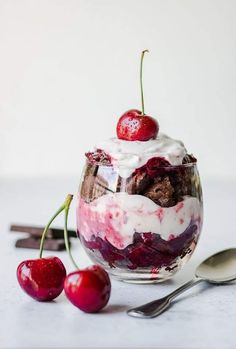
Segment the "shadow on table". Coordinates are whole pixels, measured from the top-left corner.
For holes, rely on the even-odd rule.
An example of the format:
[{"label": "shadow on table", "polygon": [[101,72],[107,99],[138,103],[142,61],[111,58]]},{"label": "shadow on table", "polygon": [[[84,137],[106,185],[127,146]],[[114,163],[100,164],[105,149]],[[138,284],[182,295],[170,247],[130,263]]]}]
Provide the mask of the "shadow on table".
[{"label": "shadow on table", "polygon": [[194,287],[191,289],[191,293],[186,293],[185,295],[181,295],[172,302],[173,305],[185,299],[187,299],[191,297],[200,295],[201,293],[210,291],[212,288],[219,287],[227,287],[231,286],[236,285],[236,281],[232,281],[230,282],[219,284],[215,284],[207,282],[204,282],[196,287]]},{"label": "shadow on table", "polygon": [[113,314],[117,313],[124,312],[129,309],[130,306],[126,305],[116,304],[112,304],[110,305],[109,305],[104,309],[100,312],[102,313],[106,313]]}]

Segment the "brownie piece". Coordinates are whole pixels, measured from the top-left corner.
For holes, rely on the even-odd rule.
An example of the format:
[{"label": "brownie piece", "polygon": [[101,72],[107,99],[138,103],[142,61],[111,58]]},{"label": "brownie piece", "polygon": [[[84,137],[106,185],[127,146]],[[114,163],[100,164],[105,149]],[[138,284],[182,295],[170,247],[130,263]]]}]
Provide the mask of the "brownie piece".
[{"label": "brownie piece", "polygon": [[144,195],[152,200],[157,204],[163,207],[169,207],[175,205],[174,190],[174,189],[171,183],[169,176],[165,176],[161,177],[157,177],[154,182],[144,193]]},{"label": "brownie piece", "polygon": [[[191,155],[188,154],[184,157],[183,162],[186,166],[176,166],[172,167],[167,161],[162,158],[153,158],[148,161],[147,164],[138,169],[135,170],[131,177],[127,179],[118,176],[116,190],[117,192],[124,191],[131,195],[134,194],[143,195],[149,198],[162,207],[170,207],[175,205],[184,199],[182,198],[187,195],[197,197],[199,193],[194,183],[196,177],[194,167],[187,165],[196,162],[196,159]],[[80,195],[87,203],[109,192],[113,192],[109,188],[109,183],[102,176],[97,174],[99,166],[98,163],[108,166],[111,160],[109,156],[101,150],[97,150],[96,152],[86,154],[88,159],[83,181],[81,185]]]},{"label": "brownie piece", "polygon": [[80,194],[83,198],[85,201],[89,202],[91,197],[92,197],[92,191],[94,184],[95,177],[97,173],[99,167],[88,162],[86,166],[85,171],[83,177],[83,182],[81,183]]},{"label": "brownie piece", "polygon": [[169,174],[171,183],[175,190],[174,193],[174,198],[176,202],[182,201],[184,196],[188,195],[191,196],[197,196],[196,189],[192,182],[193,181],[194,173],[194,169],[191,167],[188,167],[184,168],[180,168],[173,171]]},{"label": "brownie piece", "polygon": [[152,178],[144,171],[136,171],[132,177],[129,180],[126,186],[126,189],[127,193],[132,194],[143,194],[145,191],[153,182]]},{"label": "brownie piece", "polygon": [[81,185],[80,194],[83,199],[87,202],[90,202],[95,199],[105,194],[108,183],[107,182],[102,176],[97,175],[98,167],[97,165],[92,164],[88,162],[84,175],[82,184]]}]

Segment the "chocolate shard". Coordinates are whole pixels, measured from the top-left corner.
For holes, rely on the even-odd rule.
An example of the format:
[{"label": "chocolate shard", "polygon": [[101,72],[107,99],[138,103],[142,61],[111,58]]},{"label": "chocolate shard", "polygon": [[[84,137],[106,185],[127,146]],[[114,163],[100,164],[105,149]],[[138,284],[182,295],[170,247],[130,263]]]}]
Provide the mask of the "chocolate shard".
[{"label": "chocolate shard", "polygon": [[[26,248],[35,249],[39,249],[40,245],[40,239],[32,238],[34,237],[30,237],[28,238],[18,239],[15,244],[15,247],[20,248]],[[65,243],[63,239],[46,239],[44,245],[44,249],[50,251],[61,251],[66,249]]]},{"label": "chocolate shard", "polygon": [[[44,228],[44,227],[29,226],[12,224],[10,227],[10,231],[15,232],[27,233],[36,238],[40,238],[42,235]],[[63,229],[55,228],[50,228],[48,231],[46,239],[63,239],[64,235],[64,231]],[[72,230],[68,230],[68,236],[71,237],[77,237],[77,236],[76,232]]]}]

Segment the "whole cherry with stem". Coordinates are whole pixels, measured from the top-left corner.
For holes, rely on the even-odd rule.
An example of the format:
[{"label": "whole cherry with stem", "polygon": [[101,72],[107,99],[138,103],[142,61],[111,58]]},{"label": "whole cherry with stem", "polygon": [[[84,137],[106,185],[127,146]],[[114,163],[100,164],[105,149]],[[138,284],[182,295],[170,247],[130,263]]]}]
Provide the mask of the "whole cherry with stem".
[{"label": "whole cherry with stem", "polygon": [[[64,287],[67,298],[76,306],[85,312],[97,312],[103,308],[109,301],[111,290],[111,284],[110,279],[106,271],[98,265],[94,265],[83,270],[79,270],[78,266],[72,256],[69,243],[67,226],[69,210],[73,195],[69,194],[63,204],[52,217],[46,226],[42,235],[40,246],[39,259],[26,260],[20,263],[17,269],[17,278],[20,285],[27,294],[38,301],[49,301],[54,299],[61,293]],[[64,233],[65,245],[70,258],[76,270],[66,277],[66,271],[64,265],[58,257],[52,257],[42,258],[44,243],[48,230],[53,221],[63,211],[65,212]]]},{"label": "whole cherry with stem", "polygon": [[87,313],[94,313],[99,311],[106,306],[109,300],[111,291],[111,284],[109,276],[107,272],[103,268],[98,265],[93,265],[85,269],[80,270],[77,265],[71,254],[68,236],[67,227],[67,223],[68,217],[69,207],[65,209],[64,237],[66,248],[73,264],[75,265],[76,271],[72,272],[65,277],[64,286],[64,290],[66,295],[70,302],[81,310]]},{"label": "whole cherry with stem", "polygon": [[120,139],[130,141],[145,141],[156,138],[159,130],[159,126],[157,121],[153,118],[145,114],[144,96],[143,89],[143,61],[145,53],[150,51],[145,50],[141,52],[140,73],[140,81],[141,99],[142,111],[136,110],[138,109],[133,109],[129,110],[120,117],[118,121],[116,131],[117,129],[117,137]]},{"label": "whole cherry with stem", "polygon": [[17,269],[17,278],[20,285],[23,290],[30,296],[35,299],[39,301],[50,301],[54,299],[60,295],[63,290],[64,286],[64,282],[66,275],[66,270],[63,263],[59,258],[54,256],[50,257],[42,258],[42,255],[44,246],[44,242],[49,228],[52,223],[59,214],[66,209],[68,210],[73,197],[72,195],[68,195],[64,203],[63,204],[52,217],[46,226],[43,232],[40,244],[39,259],[34,259],[22,261],[19,265]]}]

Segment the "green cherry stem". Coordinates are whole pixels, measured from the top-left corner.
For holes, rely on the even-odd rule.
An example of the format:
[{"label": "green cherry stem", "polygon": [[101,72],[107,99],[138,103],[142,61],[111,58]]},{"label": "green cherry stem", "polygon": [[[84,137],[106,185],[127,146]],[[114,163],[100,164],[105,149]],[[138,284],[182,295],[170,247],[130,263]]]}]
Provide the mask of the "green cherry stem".
[{"label": "green cherry stem", "polygon": [[79,269],[71,253],[71,252],[68,235],[67,223],[68,221],[68,216],[71,200],[72,202],[73,196],[74,195],[68,195],[66,202],[65,208],[64,223],[64,239],[67,252],[70,258],[72,263],[78,271],[78,269]]},{"label": "green cherry stem", "polygon": [[76,267],[78,270],[78,268],[71,254],[70,249],[69,241],[68,236],[67,226],[68,214],[71,202],[73,198],[73,195],[69,194],[68,194],[66,198],[66,199],[62,205],[56,212],[49,221],[46,226],[44,230],[41,238],[40,245],[39,258],[42,258],[42,255],[44,247],[44,243],[50,226],[55,219],[61,212],[65,211],[65,219],[64,232],[64,236],[66,248],[72,262]]},{"label": "green cherry stem", "polygon": [[140,80],[141,96],[142,110],[142,114],[143,116],[145,112],[144,109],[144,102],[143,85],[143,62],[144,56],[146,52],[150,52],[148,50],[144,50],[144,52],[143,50],[141,54],[140,71]]},{"label": "green cherry stem", "polygon": [[75,261],[72,256],[69,242],[67,225],[68,221],[68,215],[70,207],[71,202],[73,198],[73,195],[69,194],[68,194],[66,198],[66,199],[62,205],[56,212],[49,221],[44,230],[41,239],[40,245],[39,258],[42,258],[43,248],[44,250],[44,244],[48,230],[49,230],[50,226],[55,219],[60,213],[64,211],[65,212],[64,219],[64,239],[66,247],[67,252],[72,262],[76,269],[79,269]]},{"label": "green cherry stem", "polygon": [[63,204],[56,212],[49,221],[44,229],[41,239],[40,244],[39,258],[42,258],[43,248],[44,250],[44,244],[46,237],[47,234],[50,227],[50,226],[57,216],[63,211],[64,211],[65,207],[65,201]]}]

